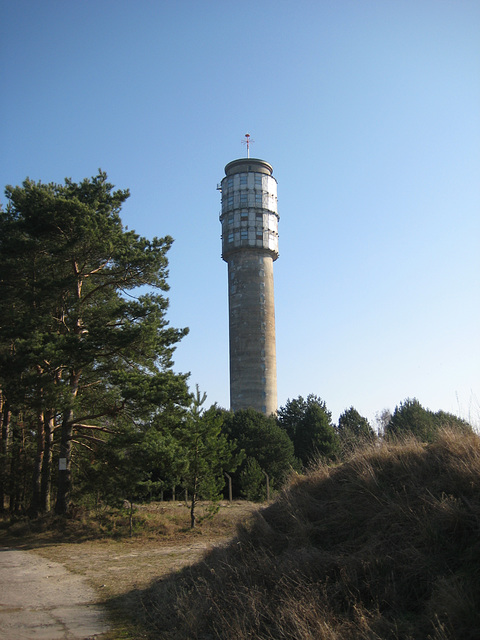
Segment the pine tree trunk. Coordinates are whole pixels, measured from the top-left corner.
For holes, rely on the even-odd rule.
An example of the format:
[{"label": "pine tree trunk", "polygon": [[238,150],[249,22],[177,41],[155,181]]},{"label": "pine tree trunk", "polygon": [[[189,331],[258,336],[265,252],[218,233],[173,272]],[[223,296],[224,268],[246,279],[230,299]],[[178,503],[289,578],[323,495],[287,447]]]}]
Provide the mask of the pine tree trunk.
[{"label": "pine tree trunk", "polygon": [[69,409],[64,412],[61,428],[61,437],[59,463],[58,476],[57,495],[55,507],[55,512],[58,516],[67,514],[71,487],[71,458],[73,427],[73,410]]},{"label": "pine tree trunk", "polygon": [[0,388],[0,513],[3,513],[5,508],[5,473],[7,460],[6,441],[6,433],[4,433],[4,415],[3,411],[4,407],[4,402],[2,390]]},{"label": "pine tree trunk", "polygon": [[198,497],[197,494],[197,478],[195,478],[194,481],[191,500],[190,516],[191,518],[191,529],[195,528],[196,523],[196,519],[195,508]]},{"label": "pine tree trunk", "polygon": [[[19,475],[19,446],[18,442],[19,438],[18,433],[18,426],[14,423],[11,432],[11,448],[9,481],[8,485],[9,501],[9,508],[11,513],[18,511],[18,499],[19,493],[18,486],[20,482]],[[18,416],[16,416],[16,417],[18,421]]]},{"label": "pine tree trunk", "polygon": [[15,422],[12,429],[10,479],[9,485],[10,501],[10,513],[19,513],[23,510],[26,490],[25,447],[25,433],[22,414],[17,414]]},{"label": "pine tree trunk", "polygon": [[53,446],[54,418],[51,412],[46,412],[44,421],[45,437],[45,448],[44,452],[41,479],[40,506],[40,510],[45,513],[50,511],[51,493],[51,484],[52,462]]},{"label": "pine tree trunk", "polygon": [[[71,486],[71,461],[74,413],[72,407],[64,411],[61,429],[61,437],[58,479],[57,496],[55,508],[56,515],[63,515],[67,514],[70,496]],[[72,404],[77,394],[80,377],[80,372],[73,372],[70,380],[71,396]]]},{"label": "pine tree trunk", "polygon": [[32,496],[29,511],[30,515],[37,516],[41,509],[41,481],[45,447],[45,440],[44,417],[43,411],[39,411],[37,418],[37,445],[36,454],[33,471],[32,485]]},{"label": "pine tree trunk", "polygon": [[6,502],[6,498],[10,496],[9,487],[8,460],[11,447],[11,433],[10,426],[11,414],[7,402],[4,401],[3,396],[0,390],[0,431],[1,435],[0,456],[0,512],[3,512],[7,507],[5,503]]}]

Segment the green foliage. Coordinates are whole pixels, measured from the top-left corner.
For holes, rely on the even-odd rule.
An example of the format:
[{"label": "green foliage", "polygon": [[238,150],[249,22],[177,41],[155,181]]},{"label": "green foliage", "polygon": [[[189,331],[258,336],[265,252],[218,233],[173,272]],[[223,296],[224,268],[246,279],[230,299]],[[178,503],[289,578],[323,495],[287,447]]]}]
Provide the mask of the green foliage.
[{"label": "green foliage", "polygon": [[412,399],[407,399],[398,405],[385,429],[385,435],[390,438],[405,435],[412,435],[424,442],[430,442],[434,441],[440,428],[446,426],[453,428],[465,433],[472,430],[470,425],[466,422],[451,414],[440,411],[436,413],[424,408],[416,398]]},{"label": "green foliage", "polygon": [[407,399],[397,406],[385,430],[385,436],[390,437],[411,434],[423,441],[432,441],[436,427],[435,423],[434,414],[429,410],[424,408],[417,399]]},{"label": "green foliage", "polygon": [[191,497],[191,526],[194,527],[196,522],[195,509],[196,504],[200,498],[215,501],[219,499],[225,483],[224,472],[234,472],[243,457],[243,453],[239,451],[235,453],[236,443],[229,440],[222,431],[223,417],[218,411],[215,405],[205,412],[202,407],[206,399],[206,394],[201,395],[197,384],[196,391],[185,419],[177,428],[176,437],[181,448],[184,467],[181,473],[185,485]]},{"label": "green foliage", "polygon": [[28,179],[19,187],[7,187],[8,207],[0,216],[0,387],[12,412],[35,416],[38,446],[35,467],[37,474],[46,463],[41,446],[46,416],[52,416],[61,442],[55,442],[55,454],[66,460],[66,469],[58,472],[57,513],[63,513],[67,510],[72,478],[72,461],[78,446],[94,449],[98,432],[111,432],[122,414],[134,420],[151,418],[155,411],[163,411],[185,402],[187,395],[185,377],[171,372],[173,349],[187,331],[169,328],[165,316],[169,303],[162,293],[167,291],[167,253],[172,243],[170,236],[148,240],[123,227],[119,213],[129,191],[115,190],[101,170],[98,175],[77,184],[67,179],[63,185],[36,183]]},{"label": "green foliage", "polygon": [[[252,409],[245,409],[233,413],[225,412],[225,418],[224,429],[229,438],[237,442],[237,451],[243,450],[248,459],[256,461],[260,469],[266,472],[270,479],[271,487],[280,488],[292,468],[297,468],[298,463],[294,455],[293,444],[284,430],[279,427],[274,416],[267,417],[263,414]],[[235,476],[234,486],[240,484],[240,470]]]},{"label": "green foliage", "polygon": [[360,415],[356,409],[352,406],[340,415],[338,423],[338,431],[343,449],[348,451],[352,451],[358,446],[375,440],[376,435],[367,419]]},{"label": "green foliage", "polygon": [[240,474],[241,495],[250,501],[259,502],[266,500],[266,478],[256,458],[250,457],[246,461]]},{"label": "green foliage", "polygon": [[295,456],[306,466],[318,457],[328,460],[332,460],[338,455],[340,448],[340,440],[332,423],[331,414],[327,409],[325,402],[311,393],[306,400],[301,396],[296,399],[287,401],[287,404],[279,409],[277,419],[280,426],[290,437],[294,445]]},{"label": "green foliage", "polygon": [[455,415],[441,410],[435,413],[435,418],[438,429],[446,428],[450,428],[466,434],[472,432],[472,427],[466,420],[462,419]]},{"label": "green foliage", "polygon": [[149,497],[157,495],[160,490],[164,488],[163,480],[154,473],[159,465],[165,465],[169,462],[173,467],[177,451],[170,441],[164,438],[163,434],[152,427],[145,427],[141,429],[129,425],[106,439],[104,444],[98,445],[95,456],[86,472],[86,477],[89,481],[91,492],[96,491],[101,500],[112,506],[120,507],[125,501],[130,503],[143,501]]}]

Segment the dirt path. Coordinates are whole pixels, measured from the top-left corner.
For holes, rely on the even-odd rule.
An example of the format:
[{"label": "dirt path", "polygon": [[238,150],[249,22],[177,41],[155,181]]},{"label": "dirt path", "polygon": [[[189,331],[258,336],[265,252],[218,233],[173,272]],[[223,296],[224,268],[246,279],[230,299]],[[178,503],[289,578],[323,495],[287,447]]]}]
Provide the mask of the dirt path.
[{"label": "dirt path", "polygon": [[[97,591],[97,601],[105,601],[127,593],[132,590],[145,588],[154,580],[166,574],[198,561],[206,551],[214,546],[215,542],[202,540],[185,544],[180,541],[176,544],[172,543],[160,543],[153,541],[124,541],[118,542],[110,541],[98,542],[92,541],[75,544],[62,543],[35,549],[37,555],[60,562],[70,571],[84,576]],[[216,544],[221,544],[221,539]]]},{"label": "dirt path", "polygon": [[0,553],[0,640],[84,640],[93,638],[108,631],[109,626],[104,606],[97,604],[99,597],[84,577],[70,572],[61,564],[41,557],[34,553],[6,548],[1,548]]}]

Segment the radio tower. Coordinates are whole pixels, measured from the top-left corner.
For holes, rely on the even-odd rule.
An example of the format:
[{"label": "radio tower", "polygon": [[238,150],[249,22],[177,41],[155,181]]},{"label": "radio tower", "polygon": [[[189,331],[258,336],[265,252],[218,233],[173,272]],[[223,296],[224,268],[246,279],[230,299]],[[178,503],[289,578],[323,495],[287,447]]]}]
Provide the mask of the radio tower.
[{"label": "radio tower", "polygon": [[230,402],[232,411],[251,407],[267,415],[277,412],[277,390],[273,264],[278,257],[278,236],[277,185],[271,165],[262,160],[249,157],[250,134],[246,134],[247,158],[235,160],[227,164],[221,184],[222,204],[220,219],[222,226],[222,257],[228,265],[229,327],[230,361]]}]

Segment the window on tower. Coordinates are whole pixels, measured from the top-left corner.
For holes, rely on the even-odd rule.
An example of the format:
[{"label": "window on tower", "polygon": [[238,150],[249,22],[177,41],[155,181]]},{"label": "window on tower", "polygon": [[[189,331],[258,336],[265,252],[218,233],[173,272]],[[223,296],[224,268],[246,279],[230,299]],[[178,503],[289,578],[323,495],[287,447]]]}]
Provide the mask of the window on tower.
[{"label": "window on tower", "polygon": [[247,185],[247,174],[240,174],[240,185]]}]

